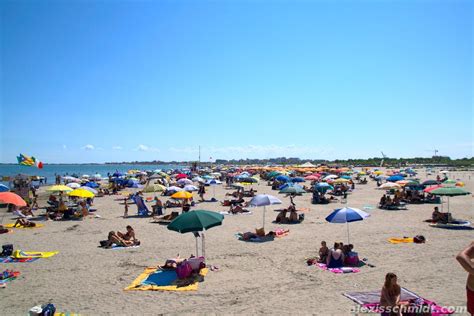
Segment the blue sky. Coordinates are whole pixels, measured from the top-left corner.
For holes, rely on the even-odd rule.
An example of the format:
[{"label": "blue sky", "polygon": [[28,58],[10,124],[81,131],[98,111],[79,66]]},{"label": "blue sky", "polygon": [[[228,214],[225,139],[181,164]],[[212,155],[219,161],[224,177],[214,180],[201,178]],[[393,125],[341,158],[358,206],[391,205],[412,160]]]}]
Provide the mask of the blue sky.
[{"label": "blue sky", "polygon": [[441,155],[456,157],[473,156],[472,90],[473,86],[472,33],[473,5],[471,1],[136,1],[4,1],[0,3],[1,13],[0,162],[14,162],[18,153],[32,154],[45,162],[94,162],[148,160],[195,160],[201,144],[202,160],[221,158],[266,158],[284,156],[331,159],[377,157],[381,150],[390,157],[431,156],[435,147]]}]

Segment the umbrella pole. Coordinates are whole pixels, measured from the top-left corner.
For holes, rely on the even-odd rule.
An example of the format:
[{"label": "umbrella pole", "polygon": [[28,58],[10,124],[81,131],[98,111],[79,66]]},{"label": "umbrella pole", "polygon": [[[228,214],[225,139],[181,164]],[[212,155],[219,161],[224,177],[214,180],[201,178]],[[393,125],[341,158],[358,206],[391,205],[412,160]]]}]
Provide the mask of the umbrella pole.
[{"label": "umbrella pole", "polygon": [[213,197],[215,200],[215,185],[213,185]]},{"label": "umbrella pole", "polygon": [[264,231],[265,223],[265,218],[266,206],[264,206],[263,219],[263,225],[262,226]]},{"label": "umbrella pole", "polygon": [[350,244],[349,231],[349,227],[348,222],[346,222],[347,230],[348,240],[348,244]]},{"label": "umbrella pole", "polygon": [[195,236],[196,246],[196,257],[199,257],[198,250],[198,237]]},{"label": "umbrella pole", "polygon": [[202,252],[202,255],[205,259],[205,241],[204,230],[201,236],[202,238],[202,250],[201,248]]}]

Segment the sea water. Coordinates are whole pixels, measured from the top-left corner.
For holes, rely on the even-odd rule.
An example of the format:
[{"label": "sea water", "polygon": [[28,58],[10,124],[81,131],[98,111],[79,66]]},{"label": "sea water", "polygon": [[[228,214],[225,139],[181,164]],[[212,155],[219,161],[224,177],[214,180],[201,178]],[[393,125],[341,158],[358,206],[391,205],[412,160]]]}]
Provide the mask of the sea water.
[{"label": "sea water", "polygon": [[[92,176],[98,174],[106,178],[108,174],[112,174],[117,171],[125,174],[129,170],[163,170],[176,169],[184,166],[171,165],[134,164],[46,164],[42,169],[32,166],[26,166],[15,164],[0,164],[0,182],[3,177],[13,177],[19,174],[22,174],[30,176],[41,176],[47,178],[47,184],[54,184],[56,175],[67,176],[75,175],[79,176],[86,175]],[[8,185],[8,181],[1,183]]]}]

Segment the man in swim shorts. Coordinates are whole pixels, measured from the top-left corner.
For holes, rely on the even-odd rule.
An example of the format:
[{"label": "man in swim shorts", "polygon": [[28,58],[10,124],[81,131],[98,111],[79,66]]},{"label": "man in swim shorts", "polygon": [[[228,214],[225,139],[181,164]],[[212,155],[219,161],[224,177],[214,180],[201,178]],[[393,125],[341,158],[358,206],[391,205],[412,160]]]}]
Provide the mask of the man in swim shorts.
[{"label": "man in swim shorts", "polygon": [[474,256],[474,240],[470,245],[458,254],[456,258],[461,265],[468,273],[466,288],[467,294],[467,309],[469,314],[474,315]]}]

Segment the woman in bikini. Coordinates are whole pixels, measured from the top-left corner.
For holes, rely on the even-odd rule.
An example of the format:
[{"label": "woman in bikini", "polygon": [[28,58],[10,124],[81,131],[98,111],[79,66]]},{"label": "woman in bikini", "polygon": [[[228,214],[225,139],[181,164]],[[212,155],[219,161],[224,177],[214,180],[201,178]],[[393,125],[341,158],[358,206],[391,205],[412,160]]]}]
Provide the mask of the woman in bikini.
[{"label": "woman in bikini", "polygon": [[334,245],[334,249],[330,250],[329,254],[327,258],[327,267],[330,268],[339,268],[343,267],[344,257],[344,255],[341,248],[343,248],[341,244],[336,242]]}]

